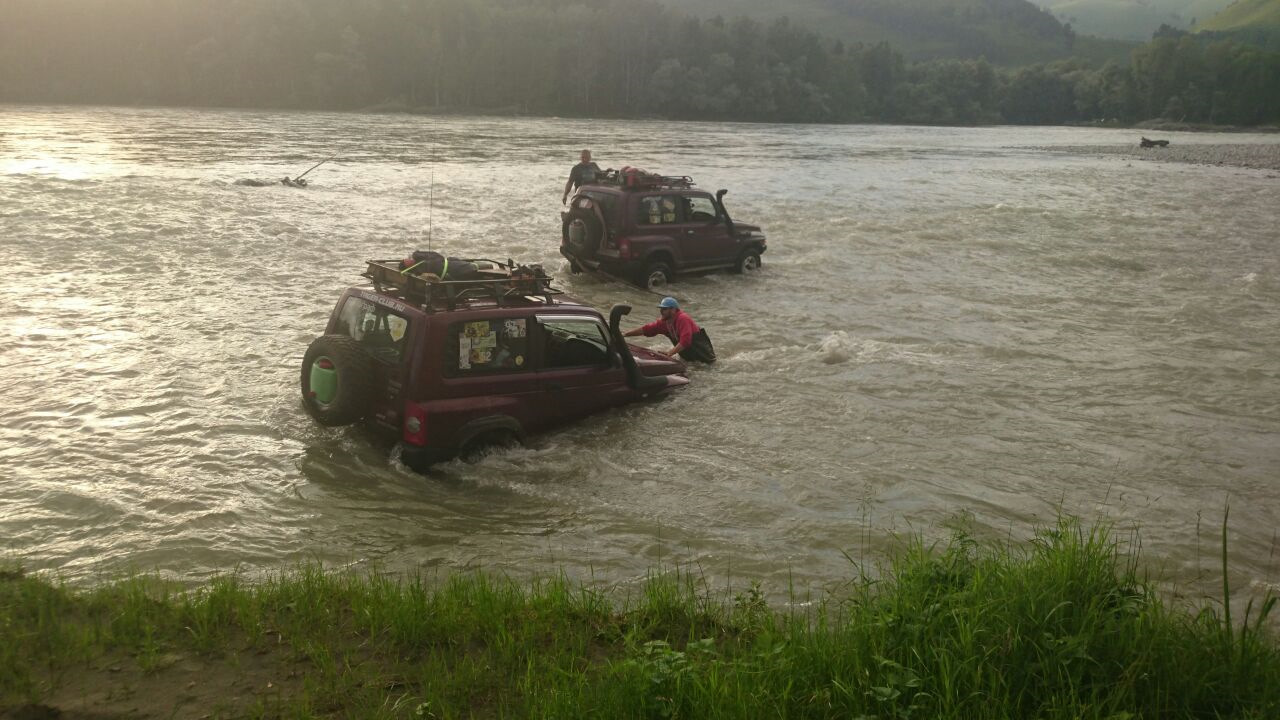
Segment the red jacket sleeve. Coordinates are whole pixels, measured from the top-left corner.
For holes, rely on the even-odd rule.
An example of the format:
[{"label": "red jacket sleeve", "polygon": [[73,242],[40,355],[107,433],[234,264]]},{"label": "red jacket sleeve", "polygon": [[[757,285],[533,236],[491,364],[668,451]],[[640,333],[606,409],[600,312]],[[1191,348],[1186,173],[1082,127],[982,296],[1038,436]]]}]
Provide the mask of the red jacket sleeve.
[{"label": "red jacket sleeve", "polygon": [[643,335],[647,337],[651,337],[660,334],[666,335],[665,321],[660,319],[642,326],[641,330]]}]

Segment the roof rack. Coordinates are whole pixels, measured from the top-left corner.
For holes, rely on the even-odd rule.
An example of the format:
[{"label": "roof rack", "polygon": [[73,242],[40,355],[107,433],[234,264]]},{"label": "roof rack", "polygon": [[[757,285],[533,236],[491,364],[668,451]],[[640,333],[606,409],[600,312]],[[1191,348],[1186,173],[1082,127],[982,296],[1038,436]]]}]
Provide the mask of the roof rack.
[{"label": "roof rack", "polygon": [[565,293],[550,285],[552,278],[544,273],[540,265],[518,265],[509,260],[505,263],[481,258],[464,260],[477,265],[477,278],[465,280],[441,280],[434,275],[401,272],[399,260],[369,260],[366,271],[361,275],[371,280],[377,292],[399,296],[408,301],[420,304],[424,311],[431,312],[440,309],[456,310],[459,303],[473,300],[490,299],[500,306],[532,301],[553,304],[553,297]]},{"label": "roof rack", "polygon": [[614,185],[628,189],[688,188],[694,185],[693,179],[689,176],[667,176],[648,172],[641,169],[627,166],[617,170],[610,168],[597,175],[593,184]]}]

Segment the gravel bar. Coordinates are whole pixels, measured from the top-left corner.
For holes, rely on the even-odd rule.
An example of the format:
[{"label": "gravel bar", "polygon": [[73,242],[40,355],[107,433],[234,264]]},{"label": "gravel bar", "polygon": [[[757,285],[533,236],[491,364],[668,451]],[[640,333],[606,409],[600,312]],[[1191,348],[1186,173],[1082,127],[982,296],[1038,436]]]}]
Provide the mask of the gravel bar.
[{"label": "gravel bar", "polygon": [[1122,145],[1106,145],[1062,146],[1047,149],[1077,154],[1113,155],[1135,159],[1196,164],[1232,166],[1259,169],[1280,170],[1280,143],[1202,144],[1172,144],[1166,147],[1140,148],[1136,143],[1132,146]]}]

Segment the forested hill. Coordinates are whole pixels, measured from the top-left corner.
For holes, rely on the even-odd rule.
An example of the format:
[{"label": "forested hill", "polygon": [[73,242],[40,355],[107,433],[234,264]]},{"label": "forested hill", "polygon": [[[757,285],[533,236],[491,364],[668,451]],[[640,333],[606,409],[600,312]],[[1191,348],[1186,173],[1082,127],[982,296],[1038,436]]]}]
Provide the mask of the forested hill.
[{"label": "forested hill", "polygon": [[1066,58],[1074,53],[1075,34],[1050,14],[1026,0],[791,0],[783,4],[774,0],[665,0],[671,7],[706,17],[743,15],[767,20],[785,16],[796,24],[846,42],[888,43],[910,59],[985,59],[997,65],[1022,65]]},{"label": "forested hill", "polygon": [[1217,14],[1196,26],[1196,30],[1213,30],[1218,31],[1239,29],[1249,27],[1280,27],[1280,0],[1237,0]]},{"label": "forested hill", "polygon": [[1107,38],[1142,41],[1149,40],[1162,25],[1183,30],[1212,16],[1231,4],[1234,0],[1031,0],[1049,11],[1062,22],[1069,23],[1076,33]]},{"label": "forested hill", "polygon": [[1160,37],[1134,51],[1132,64],[1111,63],[1099,68],[1073,60],[1002,69],[983,59],[909,62],[888,43],[839,43],[784,19],[767,23],[745,18],[701,20],[650,0],[129,0],[0,0],[0,102],[214,106],[270,108],[493,112],[590,117],[632,117],[797,122],[869,122],[955,124],[1133,121],[1159,117],[1196,122],[1248,125],[1280,122],[1280,54],[1231,43],[1174,36]]},{"label": "forested hill", "polygon": [[1222,30],[1254,26],[1280,27],[1280,0],[1237,0],[1227,8],[1213,17],[1199,29]]}]

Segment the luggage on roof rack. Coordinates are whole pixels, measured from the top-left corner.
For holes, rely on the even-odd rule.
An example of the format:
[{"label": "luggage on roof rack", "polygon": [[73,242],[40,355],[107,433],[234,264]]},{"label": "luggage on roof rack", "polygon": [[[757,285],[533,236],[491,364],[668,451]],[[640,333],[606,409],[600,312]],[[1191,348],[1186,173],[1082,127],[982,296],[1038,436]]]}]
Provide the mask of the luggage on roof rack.
[{"label": "luggage on roof rack", "polygon": [[436,274],[414,271],[414,264],[399,260],[369,260],[363,276],[371,280],[378,292],[397,295],[408,301],[420,304],[428,312],[443,308],[453,310],[463,301],[489,299],[501,305],[534,300],[551,304],[553,296],[565,294],[550,285],[552,278],[545,273],[540,265],[519,265],[510,260],[505,263],[487,259],[465,259],[464,261],[475,266],[474,276],[464,280],[442,280]]},{"label": "luggage on roof rack", "polygon": [[687,188],[692,186],[694,182],[690,176],[667,176],[646,171],[635,167],[625,166],[617,170],[611,168],[596,176],[596,184],[604,184],[617,185],[625,189]]}]

